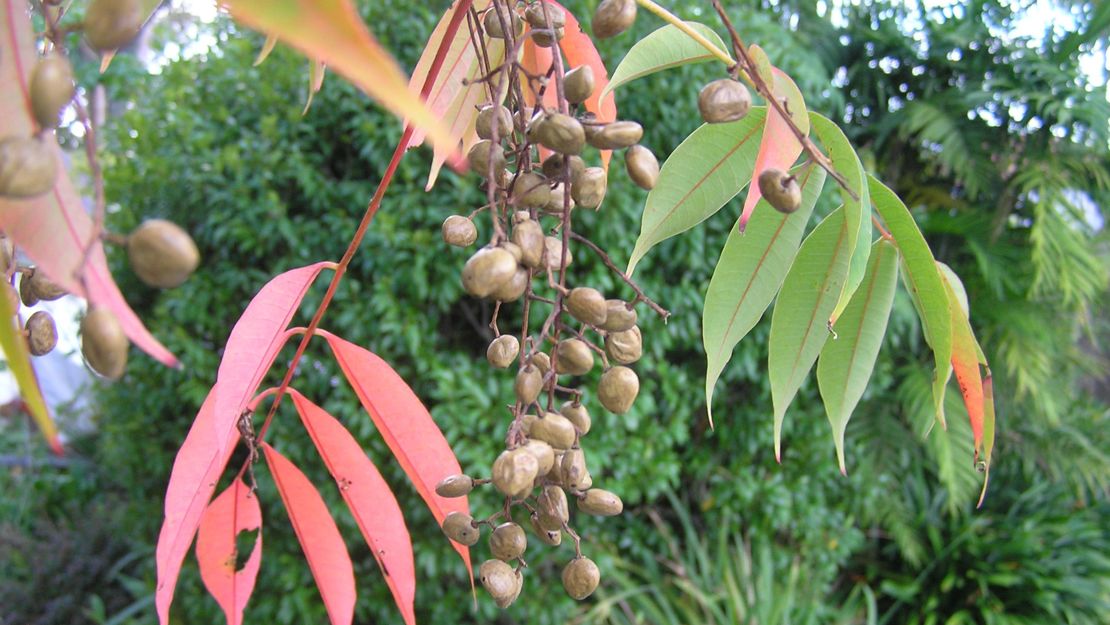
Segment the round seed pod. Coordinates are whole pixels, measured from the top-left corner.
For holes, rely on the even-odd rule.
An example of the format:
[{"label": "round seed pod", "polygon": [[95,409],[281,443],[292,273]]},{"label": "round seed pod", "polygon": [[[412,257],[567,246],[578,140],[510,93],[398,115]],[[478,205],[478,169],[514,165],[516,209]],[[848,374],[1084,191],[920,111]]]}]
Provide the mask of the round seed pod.
[{"label": "round seed pod", "polygon": [[[561,239],[553,236],[546,236],[545,241],[544,263],[547,267],[553,270],[559,269],[563,253],[563,248]],[[566,263],[569,267],[573,260],[572,252],[568,247],[566,255]]]},{"label": "round seed pod", "polygon": [[617,494],[604,490],[591,488],[584,493],[578,500],[577,506],[579,510],[587,514],[602,516],[614,516],[620,514],[623,510],[623,503]]},{"label": "round seed pod", "polygon": [[481,139],[493,140],[493,130],[496,123],[498,141],[507,137],[513,130],[512,114],[506,106],[490,104],[481,108],[476,118],[475,127],[477,136]]},{"label": "round seed pod", "polygon": [[492,559],[483,562],[479,569],[479,579],[482,585],[494,600],[496,605],[501,608],[505,608],[512,604],[519,595],[522,585],[522,574],[500,559]]},{"label": "round seed pod", "polygon": [[777,168],[769,168],[762,171],[758,178],[759,189],[763,197],[773,207],[781,213],[790,214],[796,211],[800,206],[802,198],[802,192],[796,178]]},{"label": "round seed pod", "polygon": [[494,299],[502,302],[509,302],[518,300],[523,296],[527,289],[529,281],[529,270],[523,267],[518,267],[512,277],[507,281],[501,284],[490,296]]},{"label": "round seed pod", "polygon": [[561,487],[554,485],[546,485],[542,490],[537,500],[537,509],[539,513],[538,524],[546,530],[560,530],[569,519],[569,508],[566,493]]},{"label": "round seed pod", "polygon": [[506,334],[499,337],[490,342],[486,353],[487,359],[492,366],[503,369],[508,367],[516,358],[519,352],[519,341],[515,336]]},{"label": "round seed pod", "polygon": [[10,238],[0,235],[0,274],[7,276],[11,271],[13,267],[14,250],[14,246]]},{"label": "round seed pod", "polygon": [[530,517],[530,522],[533,530],[542,543],[551,546],[557,546],[561,544],[562,531],[547,530],[540,526],[538,515],[532,514]]},{"label": "round seed pod", "polygon": [[37,311],[25,322],[25,328],[28,334],[28,343],[29,351],[32,356],[42,356],[53,350],[57,343],[57,332],[54,320],[46,311]]},{"label": "round seed pod", "polygon": [[81,324],[82,352],[88,365],[98,374],[113,380],[121,377],[125,371],[128,355],[128,340],[114,314],[106,308],[94,308],[89,310]]},{"label": "round seed pod", "polygon": [[71,100],[75,92],[73,72],[69,62],[63,55],[53,54],[38,61],[32,71],[30,82],[30,91],[32,112],[36,120],[42,128],[53,128],[57,126],[60,112]]},{"label": "round seed pod", "polygon": [[565,402],[560,408],[560,413],[569,420],[574,425],[580,436],[587,434],[591,428],[592,421],[587,409],[584,405],[574,400],[570,400]]},{"label": "round seed pod", "polygon": [[28,278],[28,287],[37,299],[43,301],[53,301],[58,299],[65,295],[66,291],[59,285],[49,280],[42,270],[34,270]]},{"label": "round seed pod", "polygon": [[520,262],[527,267],[536,268],[542,264],[544,247],[544,233],[540,224],[531,218],[527,212],[519,211],[514,214],[513,221],[513,226],[511,238],[513,243],[520,247],[522,254]]},{"label": "round seed pod", "polygon": [[0,196],[11,198],[28,198],[40,195],[53,188],[57,173],[57,165],[50,146],[41,140],[31,138],[9,137],[0,141]]},{"label": "round seed pod", "polygon": [[643,136],[643,128],[639,123],[632,121],[615,121],[601,126],[599,131],[591,136],[589,140],[589,144],[599,149],[623,149],[637,144]]},{"label": "round seed pod", "polygon": [[86,12],[83,29],[87,40],[92,47],[101,52],[115,50],[129,43],[138,35],[145,17],[141,2],[137,0],[92,0]]},{"label": "round seed pod", "polygon": [[570,597],[576,600],[582,600],[592,595],[600,583],[600,571],[596,564],[590,559],[583,557],[576,557],[564,568],[561,576],[564,588]]},{"label": "round seed pod", "polygon": [[523,24],[518,14],[514,10],[509,10],[507,16],[504,12],[499,15],[496,9],[491,7],[486,13],[483,18],[483,27],[486,33],[490,37],[500,39],[506,39],[506,34],[503,27],[502,19],[512,28],[514,35],[519,35],[522,29]]},{"label": "round seed pod", "polygon": [[576,287],[569,292],[566,301],[567,309],[573,317],[584,323],[596,326],[602,326],[606,320],[608,308],[605,298],[599,291],[590,287]]},{"label": "round seed pod", "polygon": [[598,121],[596,115],[589,112],[587,112],[580,115],[580,121],[582,122],[586,136],[587,142],[588,144],[593,138],[606,124],[606,123]]},{"label": "round seed pod", "polygon": [[572,197],[577,205],[586,208],[598,208],[603,201],[607,188],[607,177],[604,169],[600,167],[587,167],[578,177],[572,181],[571,188]]},{"label": "round seed pod", "polygon": [[457,474],[448,476],[439,482],[435,487],[435,491],[439,496],[452,498],[466,496],[474,487],[474,481],[471,477],[464,474]]},{"label": "round seed pod", "polygon": [[637,9],[636,0],[602,0],[595,10],[592,22],[593,33],[599,40],[615,36],[627,30],[635,20]]},{"label": "round seed pod", "polygon": [[542,208],[549,200],[550,188],[545,178],[537,173],[526,172],[518,175],[512,183],[510,190],[511,201],[513,205],[522,208]]},{"label": "round seed pod", "polygon": [[535,457],[538,463],[537,476],[541,477],[549,473],[554,464],[555,458],[554,450],[547,442],[536,439],[530,439],[521,448]]},{"label": "round seed pod", "polygon": [[503,149],[500,145],[496,145],[488,140],[480,140],[473,145],[467,155],[469,167],[480,177],[488,179],[490,163],[492,158],[495,177],[501,179],[506,164]]},{"label": "round seed pod", "polygon": [[[534,1],[529,4],[525,11],[525,20],[532,27],[537,29],[548,28],[563,28],[566,24],[566,20],[564,11],[553,4],[539,1]],[[547,5],[545,10],[543,4]]]},{"label": "round seed pod", "polygon": [[[561,179],[563,175],[565,162],[569,162],[571,174],[571,181],[585,169],[584,159],[577,155],[565,155],[556,153],[547,157],[542,163],[541,168],[543,174],[549,178],[556,179]],[[562,202],[560,197],[559,205],[561,209]]]},{"label": "round seed pod", "polygon": [[543,376],[546,376],[550,368],[550,356],[543,352],[535,352],[529,357],[529,362],[538,368]]},{"label": "round seed pod", "polygon": [[576,432],[573,424],[565,417],[560,414],[552,412],[546,412],[542,418],[536,420],[531,427],[530,437],[547,443],[554,449],[568,449],[574,444],[576,437]]},{"label": "round seed pod", "polygon": [[476,225],[468,218],[461,215],[451,215],[446,218],[441,227],[442,237],[445,243],[458,247],[466,247],[472,245],[476,240],[478,235]]},{"label": "round seed pod", "polygon": [[512,256],[515,262],[520,263],[523,256],[523,250],[516,244],[510,241],[502,241],[499,246],[509,252]]},{"label": "round seed pod", "polygon": [[491,554],[499,560],[507,562],[521,557],[526,550],[527,540],[523,528],[518,524],[511,522],[501,524],[493,530],[490,539],[490,546]]},{"label": "round seed pod", "polygon": [[587,373],[594,367],[594,356],[588,345],[581,339],[574,338],[565,340],[559,342],[555,364],[556,372],[560,374],[583,375]]},{"label": "round seed pod", "polygon": [[146,221],[133,231],[127,238],[127,247],[130,264],[138,277],[149,286],[160,288],[174,288],[185,282],[198,266],[200,259],[199,250],[187,232],[175,224],[166,220],[155,219]]},{"label": "round seed pod", "polygon": [[29,307],[37,304],[39,299],[31,287],[31,276],[33,273],[33,269],[22,274],[19,283],[19,295],[20,299],[24,305]]},{"label": "round seed pod", "polygon": [[565,450],[555,450],[554,457],[554,461],[551,469],[544,477],[548,482],[556,484],[562,484],[562,471],[561,466],[563,459],[565,456]]},{"label": "round seed pod", "polygon": [[567,72],[564,77],[564,94],[569,103],[574,104],[578,104],[587,100],[593,93],[595,89],[595,77],[591,66],[587,65],[582,65]]},{"label": "round seed pod", "polygon": [[584,481],[589,474],[585,459],[584,452],[578,448],[573,448],[566,451],[563,456],[561,464],[561,482],[566,488],[576,491],[585,490]]},{"label": "round seed pod", "polygon": [[606,320],[598,326],[603,330],[612,333],[622,332],[630,330],[634,327],[637,321],[637,313],[634,307],[629,307],[625,301],[617,299],[606,300]]},{"label": "round seed pod", "polygon": [[536,138],[540,144],[556,152],[569,155],[575,155],[581,152],[585,144],[585,134],[581,123],[573,117],[560,113],[550,113],[536,129]]},{"label": "round seed pod", "polygon": [[521,426],[521,430],[524,434],[529,435],[530,433],[532,424],[540,418],[533,414],[525,414],[520,417]]},{"label": "round seed pod", "polygon": [[535,479],[538,473],[538,462],[535,456],[522,448],[503,451],[493,463],[491,474],[492,480],[496,488],[506,496],[518,498],[526,496],[531,490]]},{"label": "round seed pod", "polygon": [[581,478],[579,487],[578,488],[579,491],[585,491],[591,489],[593,483],[591,474],[587,471],[586,475]]},{"label": "round seed pod", "polygon": [[638,377],[633,370],[623,366],[617,366],[611,368],[603,374],[599,382],[598,391],[598,397],[603,406],[608,410],[616,414],[623,414],[630,409],[639,391],[639,382]]},{"label": "round seed pod", "polygon": [[639,327],[634,326],[627,330],[608,334],[605,338],[605,350],[610,359],[620,364],[630,364],[639,360],[642,355],[642,336]]},{"label": "round seed pod", "polygon": [[537,46],[547,48],[554,47],[565,35],[565,28],[558,28],[553,31],[546,29],[536,29],[532,31],[532,37],[533,41]]},{"label": "round seed pod", "polygon": [[7,299],[10,310],[14,312],[18,311],[20,304],[20,297],[18,291],[9,282],[2,282],[3,285],[4,295]]},{"label": "round seed pod", "polygon": [[634,145],[628,149],[625,155],[626,170],[631,180],[638,186],[646,190],[652,190],[658,181],[660,166],[654,154],[647,148],[641,145]]},{"label": "round seed pod", "polygon": [[465,290],[472,295],[479,297],[485,297],[490,295],[504,283],[512,279],[518,267],[517,262],[509,251],[502,248],[484,247],[478,251],[468,259],[461,273],[462,285]]},{"label": "round seed pod", "polygon": [[542,375],[537,367],[531,365],[527,365],[519,370],[516,377],[514,385],[514,391],[519,402],[526,406],[530,405],[536,401],[542,389]]},{"label": "round seed pod", "polygon": [[573,199],[567,197],[567,187],[564,182],[560,182],[551,188],[548,203],[542,208],[546,213],[557,216],[562,216],[564,209],[565,203],[568,209],[573,209],[575,206]]},{"label": "round seed pod", "polygon": [[709,83],[702,88],[698,97],[698,107],[704,121],[708,123],[722,123],[736,121],[747,115],[752,103],[751,95],[746,86],[741,83],[730,78],[724,78]]}]

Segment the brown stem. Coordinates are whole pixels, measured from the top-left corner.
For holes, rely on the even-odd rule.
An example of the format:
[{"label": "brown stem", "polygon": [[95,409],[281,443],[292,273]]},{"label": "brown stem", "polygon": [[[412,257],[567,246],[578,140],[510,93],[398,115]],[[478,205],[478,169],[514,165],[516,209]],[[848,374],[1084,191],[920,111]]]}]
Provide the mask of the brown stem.
[{"label": "brown stem", "polygon": [[671,313],[662,307],[646,295],[640,286],[614,264],[608,254],[590,240],[576,233],[571,233],[571,237],[577,241],[581,242],[598,254],[604,264],[621,278],[636,294],[638,299],[645,303],[665,321],[668,319]]}]

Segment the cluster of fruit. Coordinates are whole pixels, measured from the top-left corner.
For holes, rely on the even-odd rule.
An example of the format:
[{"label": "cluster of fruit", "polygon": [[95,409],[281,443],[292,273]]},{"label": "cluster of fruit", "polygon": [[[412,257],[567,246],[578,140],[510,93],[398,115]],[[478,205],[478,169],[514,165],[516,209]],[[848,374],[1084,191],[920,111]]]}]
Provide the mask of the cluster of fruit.
[{"label": "cluster of fruit", "polygon": [[[492,558],[479,565],[477,575],[498,606],[507,608],[521,592],[528,538],[512,514],[518,510],[540,543],[557,547],[565,534],[574,541],[575,555],[562,571],[563,588],[575,599],[586,599],[599,586],[600,572],[595,563],[582,555],[580,538],[571,525],[571,500],[580,513],[605,516],[621,514],[624,505],[617,494],[595,487],[582,444],[593,422],[583,402],[584,392],[571,386],[570,378],[590,374],[599,359],[603,370],[595,393],[602,407],[615,414],[627,413],[639,393],[639,376],[628,366],[640,358],[643,344],[635,307],[642,299],[640,291],[634,300],[610,299],[591,286],[567,286],[567,267],[573,262],[572,244],[604,253],[571,227],[575,209],[599,209],[607,190],[607,169],[587,165],[582,153],[589,146],[601,150],[625,149],[626,171],[633,182],[646,190],[655,187],[660,165],[650,150],[638,144],[644,129],[634,121],[600,121],[582,105],[596,93],[595,75],[588,65],[564,69],[558,58],[546,76],[529,76],[511,53],[503,67],[482,67],[489,80],[490,100],[480,108],[476,121],[477,142],[468,153],[469,166],[485,180],[488,203],[470,215],[451,215],[442,224],[443,241],[457,247],[471,246],[479,239],[474,217],[485,212],[492,223],[492,239],[467,260],[461,272],[462,285],[469,294],[496,302],[490,326],[495,336],[487,347],[486,360],[497,369],[515,369],[514,402],[504,450],[493,462],[488,480],[462,475],[447,476],[436,488],[441,497],[466,496],[475,486],[493,484],[505,502],[493,516],[477,520],[461,512],[448,515],[441,526],[448,537],[461,544],[476,545],[483,526],[490,528],[489,543]],[[506,49],[517,49],[525,37],[544,47],[554,46],[563,36],[566,20],[562,8],[538,0],[525,5],[496,0],[476,24],[473,40],[504,39]],[[498,331],[497,316],[507,302],[523,301],[523,322],[519,336]],[[558,95],[554,107],[528,106],[528,102],[542,102],[545,89]],[[533,313],[542,306],[550,311],[541,323]],[[565,396],[557,410],[557,394]]]}]

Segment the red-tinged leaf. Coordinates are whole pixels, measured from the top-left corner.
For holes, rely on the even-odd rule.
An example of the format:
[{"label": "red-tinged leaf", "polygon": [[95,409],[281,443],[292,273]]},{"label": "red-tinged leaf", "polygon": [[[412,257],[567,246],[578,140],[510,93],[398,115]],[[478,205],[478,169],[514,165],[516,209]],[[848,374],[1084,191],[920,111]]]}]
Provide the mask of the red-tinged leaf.
[{"label": "red-tinged leaf", "polygon": [[332,625],[348,625],[352,622],[356,596],[356,589],[353,568],[346,546],[322,497],[304,474],[291,462],[266,443],[262,443],[261,447],[313,576],[322,597]]},{"label": "red-tinged leaf", "polygon": [[221,4],[227,8],[237,20],[268,35],[275,35],[286,44],[301,51],[312,60],[322,62],[346,78],[399,117],[408,119],[412,125],[426,129],[435,143],[449,150],[454,149],[446,126],[414,95],[406,88],[407,80],[397,63],[369,31],[350,0],[222,0]]},{"label": "red-tinged leaf", "polygon": [[962,290],[962,285],[955,286],[949,277],[956,274],[941,270],[940,275],[944,281],[951,311],[952,331],[952,365],[969,417],[977,454],[982,446],[986,403],[980,364],[987,364],[980,359],[981,351],[969,322],[968,316],[960,304],[957,289]]},{"label": "red-tinged leaf", "polygon": [[[42,138],[51,143],[58,165],[59,174],[52,191],[34,198],[19,200],[0,197],[0,227],[48,277],[74,295],[88,299],[91,305],[110,309],[116,315],[129,339],[155,359],[169,366],[179,366],[177,359],[151,335],[125,301],[109,271],[102,245],[95,241],[82,271],[82,263],[86,260],[85,249],[92,237],[93,223],[69,178],[62,155],[51,134]],[[7,86],[0,95],[0,112],[5,136],[29,136],[37,131],[30,109],[28,82],[31,71],[38,58],[26,3],[4,0],[0,4],[0,84]]]},{"label": "red-tinged leaf", "polygon": [[267,372],[287,338],[285,331],[309,287],[325,267],[335,267],[332,262],[319,262],[314,264],[287,271],[270,280],[250,302],[232,329],[218,368],[215,395],[213,431],[217,438],[214,443],[221,450],[227,446],[235,423]]},{"label": "red-tinged leaf", "polygon": [[[802,147],[785,119],[772,107],[768,106],[768,112],[752,179],[739,223],[739,229],[743,231],[761,195],[757,178],[764,169],[774,168],[788,170],[801,153]],[[775,96],[780,102],[786,99],[787,107],[795,123],[803,133],[809,134],[810,123],[803,96],[797,86],[789,76],[777,68],[771,67],[774,78],[773,92]]]},{"label": "red-tinged leaf", "polygon": [[986,367],[985,375],[983,379],[984,397],[984,414],[982,447],[976,447],[976,455],[984,474],[984,481],[977,507],[981,507],[983,503],[989,483],[993,450],[995,439],[995,411],[993,391],[993,382],[990,368]]},{"label": "red-tinged leaf", "polygon": [[411,539],[400,507],[388,485],[372,462],[352,435],[339,421],[291,387],[289,393],[297,410],[317,449],[334,479],[363,536],[376,559],[406,624],[414,625],[416,621],[414,610],[415,572]]},{"label": "red-tinged leaf", "polygon": [[[461,473],[461,468],[449,444],[427,410],[409,386],[385,361],[371,352],[320,329],[317,333],[327,340],[342,370],[385,441],[439,523],[452,511],[470,513],[466,498],[444,498],[435,493],[435,485],[445,476]],[[451,542],[470,571],[470,559],[468,547]]]},{"label": "red-tinged leaf", "polygon": [[[261,512],[256,494],[239,478],[222,492],[206,509],[200,523],[196,545],[196,554],[202,581],[225,613],[228,625],[238,625],[243,622],[243,611],[253,591],[260,565],[262,551]],[[239,569],[236,539],[241,532],[257,531],[253,548],[246,562]]]},{"label": "red-tinged leaf", "polygon": [[201,520],[202,514],[216,487],[219,479],[230,458],[234,445],[227,445],[222,452],[217,442],[220,438],[230,439],[234,432],[234,424],[221,436],[217,436],[214,424],[216,390],[209,393],[176,456],[167,488],[164,507],[164,518],[156,547],[157,585],[155,599],[160,625],[168,625],[169,609],[182,564]]},{"label": "red-tinged leaf", "polygon": [[315,94],[321,90],[326,73],[326,64],[318,61],[310,61],[309,82],[306,101],[304,108],[302,111],[302,116],[306,115],[311,106]]},{"label": "red-tinged leaf", "polygon": [[263,45],[258,55],[254,61],[252,66],[258,67],[270,54],[276,45],[278,38],[273,35],[267,35]]}]

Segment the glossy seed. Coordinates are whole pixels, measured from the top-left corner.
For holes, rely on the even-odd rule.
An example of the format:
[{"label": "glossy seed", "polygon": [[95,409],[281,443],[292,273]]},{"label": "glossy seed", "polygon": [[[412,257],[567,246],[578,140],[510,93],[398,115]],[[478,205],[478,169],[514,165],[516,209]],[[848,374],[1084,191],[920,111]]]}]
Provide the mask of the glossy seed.
[{"label": "glossy seed", "polygon": [[615,36],[625,31],[632,25],[636,18],[637,6],[636,0],[602,0],[595,10],[592,22],[593,33],[599,40]]},{"label": "glossy seed", "polygon": [[708,123],[722,123],[736,121],[743,118],[748,113],[752,102],[750,92],[742,83],[728,78],[724,78],[709,83],[702,88],[698,97],[698,107],[704,121]]},{"label": "glossy seed", "polygon": [[450,215],[444,221],[441,227],[441,232],[444,242],[450,245],[458,247],[466,247],[472,245],[476,240],[478,235],[476,225],[469,219],[461,215]]},{"label": "glossy seed", "polygon": [[467,495],[474,488],[474,482],[472,478],[464,474],[457,474],[446,477],[436,485],[435,490],[436,494],[442,497],[455,498]]},{"label": "glossy seed", "polygon": [[494,367],[503,369],[508,367],[516,358],[519,353],[519,341],[515,336],[506,334],[496,338],[488,345],[486,354],[488,362]]},{"label": "glossy seed", "polygon": [[653,189],[657,183],[660,169],[657,159],[649,149],[641,145],[634,145],[628,149],[625,155],[626,170],[631,180],[638,186],[647,190]]},{"label": "glossy seed", "polygon": [[639,390],[639,380],[635,372],[625,366],[616,366],[611,368],[602,375],[598,387],[598,399],[606,409],[616,414],[623,414],[629,410],[637,397]]}]

